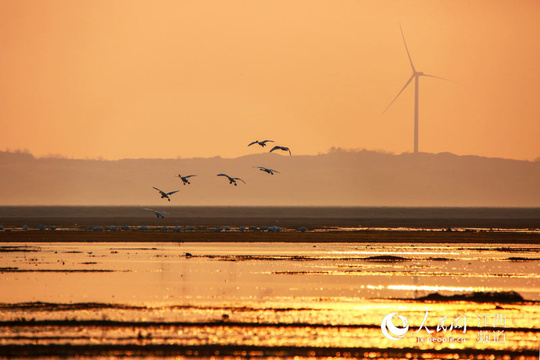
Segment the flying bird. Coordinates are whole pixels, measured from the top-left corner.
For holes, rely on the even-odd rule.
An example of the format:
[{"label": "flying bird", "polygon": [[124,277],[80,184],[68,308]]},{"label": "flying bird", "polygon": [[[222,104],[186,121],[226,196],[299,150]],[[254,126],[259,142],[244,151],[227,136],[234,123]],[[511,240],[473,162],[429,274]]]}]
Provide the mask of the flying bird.
[{"label": "flying bird", "polygon": [[179,191],[179,190],[174,191],[170,192],[167,193],[155,187],[152,187],[155,189],[160,192],[161,196],[161,198],[167,198],[169,202],[170,201],[171,201],[169,197],[169,195],[171,195]]},{"label": "flying bird", "polygon": [[227,177],[230,183],[230,184],[234,184],[234,186],[237,186],[237,184],[236,180],[242,181],[245,185],[246,182],[240,178],[234,178],[222,173],[221,174],[217,174],[217,176],[223,176]]},{"label": "flying bird", "polygon": [[291,157],[292,155],[292,154],[289,148],[288,147],[280,146],[275,146],[269,151],[272,152],[275,150],[276,150],[288,151],[290,155]]},{"label": "flying bird", "polygon": [[179,175],[175,175],[175,177],[177,176],[183,181],[183,185],[190,184],[190,181],[188,179],[192,177],[196,176],[198,175],[193,175],[181,176],[181,174],[177,174]]},{"label": "flying bird", "polygon": [[164,214],[170,214],[167,212],[162,211],[158,211],[151,209],[144,209],[142,210],[150,211],[154,212],[154,213],[157,217],[158,218],[165,218]]},{"label": "flying bird", "polygon": [[249,144],[247,145],[250,146],[254,144],[258,144],[262,147],[265,147],[267,142],[275,142],[272,140],[266,140],[260,141],[260,142],[256,140],[257,141],[252,142]]},{"label": "flying bird", "polygon": [[275,173],[280,173],[279,171],[272,169],[266,168],[261,166],[257,166],[255,167],[260,169],[260,171],[263,171],[271,175],[273,175]]}]

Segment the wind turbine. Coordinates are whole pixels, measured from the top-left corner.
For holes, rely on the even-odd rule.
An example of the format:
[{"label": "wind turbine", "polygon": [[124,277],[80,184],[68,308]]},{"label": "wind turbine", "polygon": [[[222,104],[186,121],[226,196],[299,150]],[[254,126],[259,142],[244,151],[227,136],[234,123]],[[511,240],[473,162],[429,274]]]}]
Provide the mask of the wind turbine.
[{"label": "wind turbine", "polygon": [[400,24],[400,29],[411,67],[413,72],[411,76],[396,96],[384,111],[383,115],[397,99],[405,89],[409,85],[414,78],[415,82],[415,99],[414,101],[415,105],[414,110],[414,153],[418,153],[418,125],[419,91],[419,79],[421,76],[430,77],[443,80],[450,81],[450,80],[440,77],[424,73],[416,70],[409,52],[405,38],[403,32],[401,25]]}]

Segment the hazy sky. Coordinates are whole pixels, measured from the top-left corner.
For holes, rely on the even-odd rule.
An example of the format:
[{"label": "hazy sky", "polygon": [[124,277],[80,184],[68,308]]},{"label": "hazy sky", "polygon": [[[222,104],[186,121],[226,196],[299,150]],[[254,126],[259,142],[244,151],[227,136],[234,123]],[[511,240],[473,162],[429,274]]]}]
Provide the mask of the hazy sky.
[{"label": "hazy sky", "polygon": [[457,153],[531,160],[540,156],[540,2],[536,0],[441,0],[354,0],[325,1],[311,0],[146,0],[0,0],[0,149],[26,149],[38,156],[57,154],[75,158],[178,157],[234,157],[262,150],[246,146],[251,140],[269,138],[291,147],[295,154],[316,154],[332,147],[378,149],[399,153],[413,150],[413,87],[408,88],[387,113],[382,112],[412,74],[399,29],[401,23],[417,70],[451,79],[456,83],[427,78],[420,79],[420,151]]}]

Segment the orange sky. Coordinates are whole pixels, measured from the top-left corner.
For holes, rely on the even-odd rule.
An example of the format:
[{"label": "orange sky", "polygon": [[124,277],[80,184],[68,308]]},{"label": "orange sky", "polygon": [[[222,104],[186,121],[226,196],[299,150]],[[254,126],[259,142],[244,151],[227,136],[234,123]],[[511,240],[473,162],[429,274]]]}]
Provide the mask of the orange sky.
[{"label": "orange sky", "polygon": [[125,158],[239,156],[261,150],[245,147],[251,140],[269,138],[289,147],[297,154],[316,154],[332,147],[377,149],[399,153],[413,150],[413,87],[408,88],[384,116],[382,112],[412,74],[398,26],[401,22],[415,65],[419,71],[451,79],[457,83],[420,78],[420,151],[465,154],[532,160],[540,156],[540,2],[533,0],[443,0],[361,0],[351,1],[285,0],[203,0],[199,1],[175,0],[5,0],[0,2],[0,99],[1,149],[27,149],[38,157],[54,154],[78,158]]}]

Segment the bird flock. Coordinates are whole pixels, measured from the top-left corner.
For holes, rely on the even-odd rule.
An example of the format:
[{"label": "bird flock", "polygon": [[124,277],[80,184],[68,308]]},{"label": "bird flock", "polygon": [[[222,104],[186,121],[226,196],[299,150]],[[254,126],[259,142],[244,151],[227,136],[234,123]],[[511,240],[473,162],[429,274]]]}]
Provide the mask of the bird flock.
[{"label": "bird flock", "polygon": [[[257,231],[267,231],[271,232],[276,231],[281,231],[281,228],[275,226],[269,227],[261,226],[260,228],[252,227],[247,228],[242,226],[237,229],[240,231],[244,231],[248,230]],[[171,196],[179,192],[181,190],[165,191],[154,186],[152,188],[156,190],[162,199],[165,199],[170,202],[171,200]],[[239,181],[246,184],[244,180],[238,177],[233,177],[224,173],[220,173],[216,176],[228,178],[227,179],[231,185],[237,186]],[[183,185],[191,185],[190,179],[198,175],[192,174],[183,176],[179,173],[173,177],[177,177],[181,180]],[[158,218],[165,218],[165,215],[171,215],[170,213],[149,208],[145,208],[142,210],[151,212]],[[280,172],[276,170],[262,166],[252,166],[270,175],[279,174]],[[268,153],[271,153],[277,150],[288,152],[291,157],[292,153],[289,147],[275,145]],[[248,144],[248,147],[257,144],[263,148],[268,145],[266,144],[275,141],[269,140],[257,141],[257,140]],[[173,229],[174,231],[195,230],[195,227],[191,226],[184,228],[178,226]],[[103,231],[104,227],[98,226],[94,227],[90,226],[85,229],[96,231]],[[213,231],[232,230],[227,225],[225,228],[218,227]],[[43,231],[48,228],[44,225],[37,225],[36,228]],[[139,227],[139,230],[151,230],[148,226],[143,225]],[[116,226],[113,225],[106,227],[106,230],[117,230]],[[132,230],[129,226],[125,225],[120,228],[123,230]],[[29,230],[29,225],[23,225],[21,230]],[[302,232],[308,229],[304,227],[301,227],[296,230]],[[49,230],[56,230],[57,226],[49,226]],[[162,230],[168,230],[168,226],[164,226]],[[0,226],[0,231],[4,230],[4,226]]]},{"label": "bird flock", "polygon": [[[224,173],[220,173],[216,175],[222,177],[226,177],[230,184],[237,186],[239,181],[245,184],[247,182],[238,177],[234,177]],[[181,190],[176,190],[167,192],[155,187],[152,188],[159,192],[162,199],[167,199],[170,203],[171,199],[170,196],[180,191]],[[183,185],[187,185],[191,184],[189,179],[198,175],[192,174],[183,176],[179,173],[173,177],[178,177],[182,182]],[[282,146],[276,145],[268,152],[271,153],[278,150],[288,152],[291,157],[292,153],[289,147]],[[261,166],[254,166],[254,168],[258,168],[259,170],[269,174],[273,175],[280,172],[276,170]],[[257,144],[263,148],[268,145],[266,144],[274,141],[272,140],[266,140],[260,141],[256,140],[248,144],[248,147]],[[144,210],[153,212],[157,218],[165,218],[164,215],[168,215],[169,213],[152,209],[142,209]]]}]

